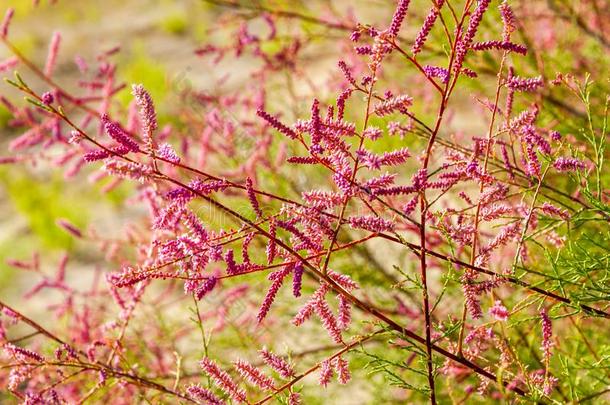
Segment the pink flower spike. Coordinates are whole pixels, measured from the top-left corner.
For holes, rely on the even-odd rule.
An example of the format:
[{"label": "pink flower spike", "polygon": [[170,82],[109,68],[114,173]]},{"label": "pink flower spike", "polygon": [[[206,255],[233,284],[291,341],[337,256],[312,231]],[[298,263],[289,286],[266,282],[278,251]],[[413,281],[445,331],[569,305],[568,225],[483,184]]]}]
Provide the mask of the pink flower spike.
[{"label": "pink flower spike", "polygon": [[300,308],[291,321],[292,324],[296,326],[300,326],[313,315],[314,309],[315,300],[309,300],[304,306]]},{"label": "pink flower spike", "polygon": [[283,283],[284,278],[288,275],[291,270],[288,266],[283,269],[277,271],[269,275],[269,279],[273,280],[272,284],[269,289],[265,297],[257,315],[257,322],[260,323],[263,321],[269,311],[272,304],[273,303],[278,292]]},{"label": "pink flower spike", "polygon": [[444,5],[444,0],[440,0],[429,12],[420,30],[417,35],[413,45],[411,51],[413,55],[417,55],[421,51],[426,40],[435,23],[440,12],[440,8]]},{"label": "pink flower spike", "polygon": [[344,118],[345,104],[348,98],[352,95],[353,91],[353,89],[346,89],[342,91],[342,92],[338,97],[336,102],[337,108],[337,117],[340,121]]},{"label": "pink flower spike", "polygon": [[269,233],[271,236],[266,247],[266,251],[267,263],[271,264],[275,258],[277,251],[277,247],[275,239],[276,239],[276,222],[272,217],[269,224]]},{"label": "pink flower spike", "polygon": [[213,290],[216,285],[218,280],[216,276],[211,276],[203,281],[200,285],[195,288],[194,292],[197,300],[201,300],[204,296],[208,294]]},{"label": "pink flower spike", "polygon": [[423,168],[421,168],[413,175],[411,180],[415,191],[420,191],[425,189],[428,185],[428,178],[427,169]]},{"label": "pink flower spike", "polygon": [[323,299],[317,299],[313,306],[316,313],[320,318],[323,326],[327,331],[333,340],[338,344],[343,343],[342,339],[341,332],[337,324],[337,321],[330,308],[326,301]]},{"label": "pink flower spike", "polygon": [[17,346],[16,346],[11,343],[5,343],[3,346],[4,351],[13,358],[18,361],[25,361],[32,360],[36,362],[43,363],[45,362],[45,358],[41,355],[31,350]]},{"label": "pink flower spike", "polygon": [[133,152],[139,152],[139,147],[136,141],[131,138],[120,126],[118,123],[111,121],[107,114],[102,115],[102,122],[107,134],[118,143]]},{"label": "pink flower spike", "polygon": [[252,207],[256,214],[256,218],[259,219],[263,217],[263,213],[260,207],[253,187],[253,183],[252,180],[249,176],[246,180],[246,189],[248,198]]},{"label": "pink flower spike", "polygon": [[78,68],[81,74],[84,74],[88,71],[89,67],[87,63],[83,57],[77,55],[76,57],[75,55],[74,61]]},{"label": "pink flower spike", "polygon": [[357,154],[362,161],[365,166],[371,169],[379,169],[383,166],[396,166],[406,162],[411,155],[407,148],[403,148],[398,150],[387,152],[381,155],[377,155],[362,149],[358,150]]},{"label": "pink flower spike", "polygon": [[295,376],[295,372],[292,366],[281,357],[268,351],[267,349],[263,348],[259,353],[264,362],[273,369],[280,374],[283,378],[287,379],[291,378]]},{"label": "pink flower spike", "polygon": [[344,330],[348,328],[351,321],[351,305],[349,301],[343,296],[338,297],[339,302],[339,306],[337,320],[338,325],[341,330]]},{"label": "pink flower spike", "polygon": [[555,141],[557,142],[561,140],[561,136],[560,132],[554,130],[550,132],[550,136],[551,140]]},{"label": "pink flower spike", "polygon": [[347,81],[355,87],[357,87],[357,84],[349,68],[345,62],[344,61],[340,61],[339,60],[338,65],[344,76]]},{"label": "pink flower spike", "polygon": [[259,109],[257,112],[257,115],[265,120],[270,125],[281,133],[292,139],[296,139],[298,137],[296,133],[291,129],[282,123],[276,118],[264,111]]},{"label": "pink flower spike", "polygon": [[105,150],[99,149],[101,150],[97,150],[85,153],[83,156],[83,160],[86,162],[93,162],[105,159],[111,156],[112,156],[112,154]]},{"label": "pink flower spike", "polygon": [[288,398],[288,405],[300,405],[301,403],[301,401],[300,394],[296,392],[291,392]]},{"label": "pink flower spike", "polygon": [[382,189],[391,186],[394,182],[397,174],[386,173],[382,175],[368,180],[362,184],[363,188],[374,194],[375,190]]},{"label": "pink flower spike", "polygon": [[453,71],[457,73],[462,72],[462,68],[465,57],[468,51],[471,47],[472,42],[482,20],[484,14],[489,6],[491,0],[479,0],[476,9],[470,17],[469,24],[466,32],[462,35],[457,44],[453,66]]},{"label": "pink flower spike", "polygon": [[232,249],[228,249],[224,255],[224,259],[227,265],[227,271],[226,271],[228,275],[234,275],[239,273],[239,269],[236,262],[235,261],[234,257],[234,253]]},{"label": "pink flower spike", "polygon": [[380,128],[376,127],[368,127],[362,132],[363,137],[368,138],[372,140],[376,140],[376,139],[380,138],[383,133],[383,132]]},{"label": "pink flower spike", "polygon": [[506,0],[499,6],[501,16],[503,23],[503,41],[509,41],[511,35],[516,29],[516,18],[513,11]]},{"label": "pink flower spike", "polygon": [[542,332],[542,341],[541,348],[543,352],[545,361],[548,363],[550,359],[551,353],[551,348],[553,347],[552,334],[552,326],[551,321],[545,308],[542,308],[540,312]]},{"label": "pink flower spike", "polygon": [[334,369],[338,375],[338,380],[340,384],[347,384],[351,378],[351,374],[348,367],[348,362],[343,359],[342,357],[338,356],[332,360],[332,365]]},{"label": "pink flower spike", "polygon": [[410,215],[414,211],[417,206],[417,202],[419,201],[419,197],[420,196],[416,195],[406,204],[402,207],[403,213],[406,215]]},{"label": "pink flower spike", "polygon": [[394,224],[390,221],[371,215],[370,216],[350,217],[347,220],[352,228],[358,228],[367,230],[373,232],[379,232],[392,231],[394,228]]},{"label": "pink flower spike", "polygon": [[55,67],[58,53],[61,40],[61,35],[58,31],[54,32],[50,44],[46,64],[44,69],[44,73],[47,77],[51,76]]},{"label": "pink flower spike", "polygon": [[557,170],[561,172],[573,171],[582,170],[586,168],[584,162],[574,158],[558,157],[553,164],[553,167]]},{"label": "pink flower spike", "polygon": [[510,89],[514,91],[533,92],[545,85],[541,76],[530,78],[524,78],[516,76],[512,76],[506,83],[506,86]]},{"label": "pink flower spike", "polygon": [[447,69],[440,67],[427,65],[423,67],[423,70],[427,77],[432,78],[438,78],[440,79],[442,83],[447,83],[449,79],[449,72]]},{"label": "pink flower spike", "polygon": [[178,163],[180,162],[180,158],[175,151],[171,145],[167,143],[162,143],[158,148],[156,152],[156,155],[161,158],[166,160],[167,161],[173,163]]},{"label": "pink flower spike", "polygon": [[235,368],[242,377],[253,385],[258,387],[264,390],[274,390],[274,382],[271,378],[267,376],[260,370],[251,364],[246,361],[240,359],[234,362]]},{"label": "pink flower spike", "polygon": [[61,218],[56,221],[57,225],[64,229],[65,230],[72,235],[78,238],[82,238],[84,236],[83,235],[80,229],[79,229],[69,221],[66,219]]},{"label": "pink flower spike", "polygon": [[[332,270],[328,270],[328,276],[334,281],[338,284],[345,289],[349,291],[360,288],[358,287],[360,286],[347,275],[336,272]],[[324,296],[321,293],[320,296]],[[322,288],[319,289],[322,290]]]},{"label": "pink flower spike", "polygon": [[406,15],[410,2],[410,0],[399,0],[398,4],[392,19],[391,24],[388,30],[389,34],[393,37],[397,37],[404,19]]},{"label": "pink flower spike", "polygon": [[494,49],[508,51],[519,54],[523,55],[527,55],[527,49],[525,46],[506,41],[501,41],[491,40],[493,41],[480,42],[474,43],[471,48],[474,50],[481,51]]},{"label": "pink flower spike", "polygon": [[503,321],[503,322],[507,320],[509,315],[509,312],[506,307],[502,304],[500,300],[496,300],[494,306],[490,308],[489,312],[496,320]]},{"label": "pink flower spike", "polygon": [[247,402],[245,390],[239,388],[238,386],[228,373],[221,369],[215,362],[205,356],[199,363],[204,372],[214,381],[217,386],[234,400],[237,402]]},{"label": "pink flower spike", "polygon": [[482,317],[482,312],[479,298],[478,293],[475,288],[472,281],[469,277],[463,275],[462,280],[462,287],[465,299],[465,303],[468,310],[473,319],[478,319]]},{"label": "pink flower spike", "polygon": [[331,366],[331,362],[328,360],[324,360],[321,364],[320,368],[319,383],[322,386],[327,386],[331,379],[333,375],[333,369]]},{"label": "pink flower spike", "polygon": [[0,73],[6,72],[15,67],[19,64],[19,59],[16,57],[11,57],[1,62],[0,63]]},{"label": "pink flower spike", "polygon": [[293,293],[294,297],[301,297],[302,278],[304,271],[304,267],[302,262],[298,262],[294,267],[293,272]]},{"label": "pink flower spike", "polygon": [[143,126],[144,132],[143,138],[147,148],[147,152],[151,153],[154,149],[154,143],[152,137],[152,132],[158,128],[157,119],[153,101],[150,95],[141,84],[133,85],[132,90],[133,95],[139,108],[140,120]]},{"label": "pink flower spike", "polygon": [[408,107],[412,105],[413,101],[413,98],[407,95],[402,95],[390,99],[376,105],[374,112],[379,116],[383,116],[388,115],[396,111],[405,112]]},{"label": "pink flower spike", "polygon": [[564,220],[569,220],[570,216],[569,212],[556,207],[548,202],[544,202],[540,208],[542,211],[544,213],[551,216],[555,216],[560,218]]},{"label": "pink flower spike", "polygon": [[145,166],[139,163],[133,162],[124,162],[115,160],[111,160],[106,162],[104,169],[106,172],[119,178],[126,179],[131,179],[143,183],[150,178],[152,174],[152,170],[149,166]]},{"label": "pink flower spike", "polygon": [[187,387],[186,392],[189,397],[195,400],[206,404],[213,405],[223,405],[226,403],[220,399],[209,390],[204,388],[197,384],[194,384]]},{"label": "pink flower spike", "polygon": [[0,25],[0,37],[5,38],[6,38],[8,34],[8,30],[15,11],[14,8],[8,8],[6,12],[1,24]]}]

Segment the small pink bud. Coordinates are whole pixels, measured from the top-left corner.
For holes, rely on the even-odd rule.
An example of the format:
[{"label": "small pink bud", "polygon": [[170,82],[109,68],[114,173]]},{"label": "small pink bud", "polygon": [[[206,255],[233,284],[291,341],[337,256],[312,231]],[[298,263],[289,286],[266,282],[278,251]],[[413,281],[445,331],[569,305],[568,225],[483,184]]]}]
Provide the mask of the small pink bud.
[{"label": "small pink bud", "polygon": [[54,97],[52,93],[50,92],[45,92],[41,97],[42,103],[46,105],[51,105],[54,101]]}]

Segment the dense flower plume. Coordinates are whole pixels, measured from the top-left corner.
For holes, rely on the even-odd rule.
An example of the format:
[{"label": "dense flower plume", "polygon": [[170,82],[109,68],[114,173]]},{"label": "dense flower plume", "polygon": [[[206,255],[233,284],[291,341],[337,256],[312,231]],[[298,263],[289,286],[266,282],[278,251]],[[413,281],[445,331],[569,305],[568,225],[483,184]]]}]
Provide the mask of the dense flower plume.
[{"label": "dense flower plume", "polygon": [[[219,14],[207,42],[192,51],[207,68],[220,72],[211,92],[173,82],[170,94],[159,96],[144,74],[139,85],[123,83],[122,65],[115,63],[120,46],[69,62],[62,47],[68,36],[57,31],[50,35],[46,60],[39,65],[21,52],[12,30],[21,17],[9,8],[0,26],[0,39],[12,55],[0,63],[0,73],[16,72],[6,86],[26,96],[20,105],[12,94],[0,98],[12,136],[0,161],[7,169],[8,185],[32,172],[62,170],[64,183],[85,179],[94,192],[108,196],[108,210],[96,210],[105,200],[78,192],[96,216],[111,210],[113,219],[103,226],[86,226],[79,204],[64,211],[50,201],[51,224],[77,246],[51,267],[52,253],[5,260],[28,283],[18,304],[0,298],[0,366],[1,402],[44,403],[284,403],[577,403],[604,399],[609,385],[607,348],[608,302],[610,195],[606,170],[608,90],[581,69],[601,69],[582,55],[566,67],[548,61],[565,57],[561,28],[585,32],[571,47],[575,54],[585,40],[591,49],[609,49],[602,9],[561,8],[570,2],[559,0],[552,6],[484,0],[398,0],[379,21],[356,21],[371,5],[312,2],[303,11],[291,3],[208,1]],[[35,298],[56,322],[37,321],[29,313]],[[233,86],[229,65],[240,66],[241,82]],[[81,74],[74,84],[63,85],[67,71]],[[77,266],[95,259],[91,277]]]}]

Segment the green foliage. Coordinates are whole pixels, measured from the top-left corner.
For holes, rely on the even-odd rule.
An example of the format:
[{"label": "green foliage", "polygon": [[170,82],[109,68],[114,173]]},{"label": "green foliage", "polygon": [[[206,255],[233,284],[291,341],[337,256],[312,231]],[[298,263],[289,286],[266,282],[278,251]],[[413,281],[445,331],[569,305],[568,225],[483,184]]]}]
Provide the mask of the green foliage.
[{"label": "green foliage", "polygon": [[[150,93],[154,100],[161,100],[165,98],[169,90],[167,80],[167,73],[165,67],[157,60],[151,58],[146,50],[146,45],[143,41],[134,45],[129,58],[123,66],[120,72],[121,80],[130,83],[141,83]],[[125,107],[129,104],[133,98],[131,94],[131,88],[127,88],[118,95],[118,98]]]},{"label": "green foliage", "polygon": [[[426,360],[426,354],[419,345],[406,341],[403,336],[394,334],[387,342],[394,349],[390,351],[386,350],[379,351],[363,347],[360,348],[359,353],[367,360],[365,367],[369,375],[380,374],[389,385],[393,387],[409,390],[419,394],[414,397],[424,401],[430,391],[426,383],[427,373],[425,364]],[[388,395],[388,399],[393,396]]]},{"label": "green foliage", "polygon": [[74,239],[61,229],[55,223],[58,218],[66,218],[78,226],[84,225],[86,221],[86,212],[83,208],[82,201],[78,201],[64,194],[66,190],[58,179],[39,179],[23,175],[17,175],[11,171],[1,171],[0,176],[0,183],[5,189],[16,210],[27,220],[30,229],[37,238],[45,247],[53,249],[65,249],[70,248]]},{"label": "green foliage", "polygon": [[164,18],[160,23],[160,27],[166,32],[173,35],[181,35],[186,33],[188,29],[188,22],[186,17],[184,13],[178,12],[174,12],[164,17]]}]

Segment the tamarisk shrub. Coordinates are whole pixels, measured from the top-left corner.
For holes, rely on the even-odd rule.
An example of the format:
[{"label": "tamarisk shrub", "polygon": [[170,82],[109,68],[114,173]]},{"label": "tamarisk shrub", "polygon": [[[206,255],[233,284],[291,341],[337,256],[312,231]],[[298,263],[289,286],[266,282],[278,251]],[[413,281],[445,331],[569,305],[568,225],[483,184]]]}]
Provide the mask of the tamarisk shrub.
[{"label": "tamarisk shrub", "polygon": [[[10,8],[0,28],[1,41],[14,56],[0,63],[0,71],[16,70],[7,82],[25,96],[26,104],[0,98],[12,116],[9,154],[0,161],[24,172],[28,166],[61,168],[66,181],[88,178],[104,195],[126,189],[124,232],[82,228],[61,217],[56,224],[81,244],[96,246],[99,256],[91,283],[73,282],[81,271],[70,254],[63,256],[53,273],[38,258],[6,260],[32,285],[19,299],[0,299],[1,383],[6,392],[0,399],[27,403],[142,402],[165,403],[357,403],[572,402],[608,399],[608,274],[610,205],[605,170],[608,95],[581,71],[548,74],[541,62],[560,47],[552,37],[564,29],[585,30],[592,47],[606,47],[601,11],[583,11],[596,24],[571,26],[564,16],[564,3],[545,11],[557,16],[543,38],[527,29],[542,13],[525,2],[456,0],[398,1],[378,21],[356,20],[358,10],[313,3],[309,12],[260,2],[209,1],[226,13],[216,28],[226,34],[194,50],[204,63],[221,71],[230,64],[245,64],[245,81],[234,90],[221,78],[218,91],[208,92],[190,87],[178,89],[177,106],[153,97],[145,85],[121,83],[115,48],[89,60],[77,56],[78,90],[68,91],[55,72],[65,63],[60,31],[51,35],[47,60],[42,67],[25,56],[10,36],[15,12]],[[50,292],[56,301],[45,308],[57,322],[31,317],[32,299]],[[316,48],[332,52],[326,75],[309,71]],[[123,106],[115,97],[129,92],[129,105]]]}]

